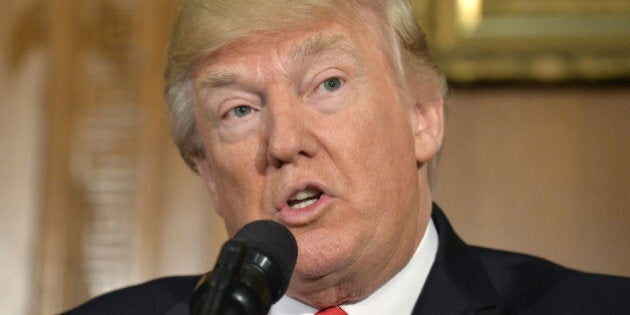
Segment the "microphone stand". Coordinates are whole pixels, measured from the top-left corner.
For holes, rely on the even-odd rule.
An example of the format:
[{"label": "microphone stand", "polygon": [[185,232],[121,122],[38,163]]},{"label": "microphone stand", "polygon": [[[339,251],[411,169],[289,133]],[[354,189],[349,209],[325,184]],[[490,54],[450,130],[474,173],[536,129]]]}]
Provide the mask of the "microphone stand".
[{"label": "microphone stand", "polygon": [[254,261],[264,266],[269,260],[262,255],[249,251],[245,243],[237,240],[228,240],[223,247],[214,269],[203,277],[197,287],[191,301],[191,314],[196,315],[265,315],[270,307],[271,294],[268,288],[267,277],[262,269],[256,265],[247,262]]}]

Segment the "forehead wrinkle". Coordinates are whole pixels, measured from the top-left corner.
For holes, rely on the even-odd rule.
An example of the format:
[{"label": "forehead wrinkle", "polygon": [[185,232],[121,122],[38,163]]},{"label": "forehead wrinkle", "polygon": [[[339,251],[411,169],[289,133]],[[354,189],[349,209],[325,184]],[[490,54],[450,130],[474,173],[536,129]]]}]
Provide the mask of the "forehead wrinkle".
[{"label": "forehead wrinkle", "polygon": [[[341,52],[349,55],[355,58],[357,57],[356,51],[349,44],[344,43],[345,37],[340,34],[332,35],[316,34],[297,44],[291,55],[292,60],[296,62],[300,61],[308,57],[320,54],[325,51],[337,50]],[[238,80],[238,76],[234,71],[223,69],[219,69],[211,72],[203,76],[196,84],[197,88],[202,89],[209,89],[222,87],[235,84]],[[259,76],[263,72],[262,65],[259,65],[255,70]],[[275,62],[281,64],[280,58],[274,58]]]}]

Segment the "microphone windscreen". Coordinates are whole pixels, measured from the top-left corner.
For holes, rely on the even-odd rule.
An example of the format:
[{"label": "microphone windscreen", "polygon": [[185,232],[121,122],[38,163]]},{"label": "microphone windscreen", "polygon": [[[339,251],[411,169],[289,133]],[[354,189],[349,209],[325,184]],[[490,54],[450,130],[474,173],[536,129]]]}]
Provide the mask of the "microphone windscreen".
[{"label": "microphone windscreen", "polygon": [[[279,296],[283,295],[287,288],[297,260],[298,250],[297,244],[295,239],[291,232],[284,226],[276,222],[268,220],[252,221],[239,230],[233,238],[246,244],[249,248],[253,248],[268,257],[276,267],[280,274],[280,279],[271,279],[272,282],[277,285]],[[273,274],[267,276],[275,278]],[[274,300],[279,299],[278,295]]]}]

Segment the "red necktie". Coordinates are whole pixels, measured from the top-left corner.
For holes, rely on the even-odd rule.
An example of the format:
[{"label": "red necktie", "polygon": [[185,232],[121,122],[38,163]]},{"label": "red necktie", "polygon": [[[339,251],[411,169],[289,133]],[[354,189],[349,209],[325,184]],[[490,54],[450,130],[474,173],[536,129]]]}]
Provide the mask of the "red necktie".
[{"label": "red necktie", "polygon": [[338,307],[332,307],[334,308],[329,308],[318,311],[315,315],[348,315],[345,311]]}]

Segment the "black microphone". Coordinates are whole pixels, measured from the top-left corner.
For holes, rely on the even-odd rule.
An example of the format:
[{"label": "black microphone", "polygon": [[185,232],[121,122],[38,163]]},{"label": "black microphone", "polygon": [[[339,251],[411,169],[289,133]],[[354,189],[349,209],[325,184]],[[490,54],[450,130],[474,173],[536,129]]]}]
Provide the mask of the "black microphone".
[{"label": "black microphone", "polygon": [[272,304],[278,301],[286,291],[297,259],[297,243],[291,232],[280,224],[273,221],[261,220],[249,223],[236,233],[234,237],[226,242],[223,246],[213,270],[203,276],[195,289],[190,305],[190,310],[193,315],[260,315],[267,314]]}]

